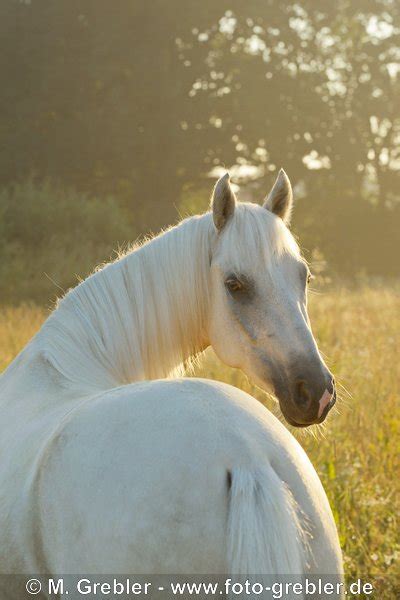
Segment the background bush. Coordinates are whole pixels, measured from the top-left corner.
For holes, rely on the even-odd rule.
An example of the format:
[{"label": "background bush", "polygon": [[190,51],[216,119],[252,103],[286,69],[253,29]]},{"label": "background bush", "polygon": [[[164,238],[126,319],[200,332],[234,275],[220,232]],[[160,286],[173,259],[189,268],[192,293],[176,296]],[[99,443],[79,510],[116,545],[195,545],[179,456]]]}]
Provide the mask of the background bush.
[{"label": "background bush", "polygon": [[99,263],[111,258],[115,249],[135,239],[135,232],[126,210],[112,196],[100,199],[57,186],[48,180],[40,183],[30,180],[3,188],[0,193],[0,302],[28,300],[44,302],[54,298],[77,282],[77,277],[84,277]]}]

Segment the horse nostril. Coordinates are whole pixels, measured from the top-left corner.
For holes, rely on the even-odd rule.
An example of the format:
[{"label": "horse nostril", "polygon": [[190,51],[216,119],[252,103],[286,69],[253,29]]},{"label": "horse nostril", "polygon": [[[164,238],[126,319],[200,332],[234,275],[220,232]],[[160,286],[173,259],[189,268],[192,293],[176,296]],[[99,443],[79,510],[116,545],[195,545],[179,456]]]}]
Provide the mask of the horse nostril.
[{"label": "horse nostril", "polygon": [[295,399],[297,404],[304,406],[310,403],[312,399],[311,395],[308,389],[306,382],[303,380],[298,380],[295,386]]},{"label": "horse nostril", "polygon": [[329,384],[327,389],[330,394],[334,394],[335,390],[335,380],[333,376],[332,376],[330,384]]}]

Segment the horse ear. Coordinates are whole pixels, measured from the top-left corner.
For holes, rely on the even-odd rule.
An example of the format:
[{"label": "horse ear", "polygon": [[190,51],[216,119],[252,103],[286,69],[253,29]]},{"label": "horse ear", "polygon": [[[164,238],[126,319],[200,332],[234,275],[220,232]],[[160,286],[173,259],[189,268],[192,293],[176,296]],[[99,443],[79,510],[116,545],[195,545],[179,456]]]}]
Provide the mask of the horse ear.
[{"label": "horse ear", "polygon": [[231,187],[229,173],[227,173],[219,179],[215,185],[212,196],[211,205],[215,227],[220,231],[224,227],[226,223],[233,215],[236,204],[236,197]]},{"label": "horse ear", "polygon": [[278,216],[288,225],[290,221],[293,204],[293,194],[291,184],[289,178],[283,169],[280,169],[279,173],[274,185],[264,203],[264,207]]}]

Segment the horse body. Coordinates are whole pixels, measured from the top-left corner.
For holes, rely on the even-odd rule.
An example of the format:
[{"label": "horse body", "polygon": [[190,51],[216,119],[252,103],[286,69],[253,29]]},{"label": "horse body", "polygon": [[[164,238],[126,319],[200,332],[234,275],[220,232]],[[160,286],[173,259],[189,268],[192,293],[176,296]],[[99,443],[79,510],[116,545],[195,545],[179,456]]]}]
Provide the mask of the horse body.
[{"label": "horse body", "polygon": [[[304,293],[298,282],[286,298],[290,310],[285,316],[275,298],[272,322],[286,322],[286,333],[291,330],[287,314],[297,315],[291,349],[308,348],[306,376],[289,389],[291,362],[284,364],[283,339],[260,318],[261,288],[254,279],[238,296],[227,278],[230,322],[223,313],[219,274],[225,267],[221,236],[227,234],[216,231],[210,214],[187,221],[89,278],[66,296],[35,337],[0,378],[1,427],[0,436],[0,568],[2,573],[146,573],[203,574],[224,573],[341,574],[341,555],[332,514],[317,475],[299,444],[263,406],[246,394],[227,385],[204,380],[178,379],[183,363],[212,343],[225,362],[239,366],[264,384],[272,383],[289,414],[300,424],[323,419],[330,407],[318,401],[330,376],[316,350],[304,310]],[[267,276],[286,268],[286,275],[298,267],[299,257],[276,216],[254,205],[236,209],[247,228],[262,220],[249,245],[256,248],[268,242],[275,261],[268,263]],[[214,206],[214,222],[219,225],[234,209],[219,211]],[[325,389],[323,398],[335,399]],[[315,379],[315,396],[310,392]]]},{"label": "horse body", "polygon": [[[262,491],[277,501],[270,511],[260,515],[267,539],[280,539],[280,546],[275,547],[273,568],[286,574],[341,572],[340,556],[335,527],[327,500],[317,476],[303,450],[275,417],[250,396],[228,385],[205,380],[182,379],[178,380],[145,382],[123,386],[95,395],[64,402],[62,407],[29,416],[26,423],[20,422],[20,435],[16,436],[5,458],[11,468],[2,472],[1,489],[8,491],[1,515],[2,547],[1,567],[3,572],[53,573],[144,573],[155,574],[232,573],[232,566],[227,548],[228,537],[238,535],[234,521],[228,531],[231,488],[240,469],[256,481],[262,471],[271,470],[269,483],[275,487]],[[271,568],[266,553],[258,557],[253,551],[242,567],[252,566],[252,572],[266,573]],[[293,511],[293,538],[287,537],[281,527],[287,520],[287,508]],[[293,508],[286,504],[286,485],[294,499]],[[296,520],[306,533],[308,543],[295,528]],[[296,557],[293,564],[288,564],[286,554]],[[243,510],[257,510],[250,502]],[[253,538],[247,546],[258,548]]]}]

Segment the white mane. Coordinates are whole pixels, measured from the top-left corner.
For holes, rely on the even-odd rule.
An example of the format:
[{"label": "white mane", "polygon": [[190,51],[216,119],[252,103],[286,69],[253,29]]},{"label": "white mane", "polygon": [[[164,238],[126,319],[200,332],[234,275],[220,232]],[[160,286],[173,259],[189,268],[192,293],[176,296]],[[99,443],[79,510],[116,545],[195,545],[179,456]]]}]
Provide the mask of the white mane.
[{"label": "white mane", "polygon": [[[42,328],[37,337],[42,356],[67,380],[68,387],[76,387],[84,391],[101,390],[135,381],[182,376],[189,360],[207,346],[207,321],[210,286],[210,265],[214,243],[217,237],[210,212],[199,217],[192,217],[132,250],[96,272],[66,294]],[[250,263],[272,252],[279,253],[281,247],[290,247],[289,238],[294,241],[279,219],[257,205],[241,203],[223,235],[228,235],[232,264],[240,264],[245,255]]]},{"label": "white mane", "polygon": [[131,251],[93,274],[66,295],[44,325],[39,334],[42,352],[47,360],[71,383],[77,384],[79,388],[102,389],[135,381],[182,375],[185,361],[203,349],[202,342],[208,303],[208,281],[210,266],[210,236],[213,230],[210,215],[200,217],[188,219]]}]

